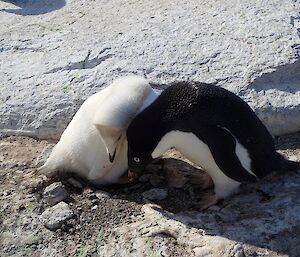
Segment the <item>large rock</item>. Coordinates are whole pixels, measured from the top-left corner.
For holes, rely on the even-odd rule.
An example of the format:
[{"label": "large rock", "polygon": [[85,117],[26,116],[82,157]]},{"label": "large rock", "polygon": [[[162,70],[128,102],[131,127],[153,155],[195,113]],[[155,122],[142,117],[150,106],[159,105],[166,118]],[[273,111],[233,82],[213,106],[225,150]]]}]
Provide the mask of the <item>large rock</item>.
[{"label": "large rock", "polygon": [[145,76],[155,83],[168,83],[175,80],[184,79],[213,82],[232,91],[245,99],[254,109],[273,134],[281,134],[300,130],[300,62],[299,17],[300,1],[282,0],[258,1],[260,0],[230,1],[217,0],[213,1],[127,1],[120,4],[119,0],[103,1],[69,1],[61,0],[51,1],[41,0],[37,2],[31,1],[1,1],[0,32],[2,36],[0,50],[1,78],[0,105],[0,134],[18,133],[44,138],[58,138],[83,101],[118,76],[133,73]]},{"label": "large rock", "polygon": [[63,184],[60,182],[56,182],[46,187],[43,193],[44,198],[46,202],[50,205],[54,205],[64,200],[68,197],[68,193],[65,188]]},{"label": "large rock", "polygon": [[40,219],[46,228],[53,230],[57,229],[61,227],[63,223],[70,219],[73,215],[73,211],[70,208],[67,203],[63,202],[61,202],[49,208],[48,208],[41,214]]}]

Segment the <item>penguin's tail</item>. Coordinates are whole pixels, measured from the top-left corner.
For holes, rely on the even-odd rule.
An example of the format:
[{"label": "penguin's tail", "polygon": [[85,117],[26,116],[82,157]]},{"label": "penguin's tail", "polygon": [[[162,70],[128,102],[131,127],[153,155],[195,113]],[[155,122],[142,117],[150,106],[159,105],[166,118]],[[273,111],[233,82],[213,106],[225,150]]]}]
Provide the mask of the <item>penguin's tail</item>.
[{"label": "penguin's tail", "polygon": [[285,157],[278,153],[277,152],[277,157],[279,161],[279,171],[284,172],[295,171],[300,170],[300,162],[294,161],[289,160],[285,158]]},{"label": "penguin's tail", "polygon": [[31,178],[35,176],[44,175],[49,178],[51,178],[57,175],[58,173],[58,169],[56,165],[50,162],[46,162],[43,166],[36,168],[35,170],[28,173],[24,175],[23,174],[23,178]]},{"label": "penguin's tail", "polygon": [[48,162],[47,164],[47,161],[44,165],[38,168],[37,169],[36,174],[39,175],[44,175],[51,178],[52,177],[58,174],[58,170],[55,164],[54,166],[53,164]]}]

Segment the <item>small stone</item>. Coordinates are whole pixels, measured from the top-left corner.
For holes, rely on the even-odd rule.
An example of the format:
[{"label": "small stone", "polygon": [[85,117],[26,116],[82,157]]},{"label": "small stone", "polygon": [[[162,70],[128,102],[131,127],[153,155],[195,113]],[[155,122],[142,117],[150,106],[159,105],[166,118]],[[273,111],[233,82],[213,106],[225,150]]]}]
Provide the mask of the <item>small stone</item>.
[{"label": "small stone", "polygon": [[92,207],[91,210],[97,210],[98,206],[96,205]]},{"label": "small stone", "polygon": [[148,200],[162,200],[166,198],[168,194],[166,190],[162,189],[154,188],[155,189],[151,189],[147,191],[143,192],[143,198],[144,198]]},{"label": "small stone", "polygon": [[93,204],[97,204],[99,200],[100,199],[95,198],[97,199],[92,199],[91,202]]},{"label": "small stone", "polygon": [[39,156],[37,157],[36,162],[36,166],[38,167],[42,166],[46,162],[50,155],[54,146],[54,145],[49,144],[51,145],[49,145],[45,146]]},{"label": "small stone", "polygon": [[97,198],[101,200],[102,199],[106,199],[111,198],[111,194],[110,194],[107,192],[99,190],[99,192],[98,190],[95,194]]},{"label": "small stone", "polygon": [[233,255],[231,256],[238,257],[245,257],[245,256],[242,245],[238,244],[234,246],[231,253]]},{"label": "small stone", "polygon": [[18,174],[23,174],[24,172],[24,170],[16,170],[15,173]]},{"label": "small stone", "polygon": [[95,192],[90,188],[85,188],[83,192],[83,196],[84,195],[90,198],[90,197],[95,195]]},{"label": "small stone", "polygon": [[68,194],[65,188],[62,184],[61,182],[56,182],[52,184],[45,188],[43,195],[44,195],[44,198],[49,205],[54,205],[59,202],[67,198],[68,196]]},{"label": "small stone", "polygon": [[150,184],[154,187],[156,187],[161,188],[165,186],[164,177],[154,174],[152,174],[150,178]]},{"label": "small stone", "polygon": [[138,181],[144,183],[148,181],[149,181],[149,180],[151,176],[150,174],[145,174],[141,176],[140,176],[138,180],[140,180]]},{"label": "small stone", "polygon": [[84,188],[83,187],[81,183],[77,180],[73,178],[70,178],[67,180],[69,184],[70,183],[73,187],[80,189]]},{"label": "small stone", "polygon": [[59,228],[66,221],[73,217],[73,212],[68,205],[64,202],[61,202],[57,204],[56,205],[46,209],[41,215],[40,218],[45,227],[51,230],[54,230]]}]

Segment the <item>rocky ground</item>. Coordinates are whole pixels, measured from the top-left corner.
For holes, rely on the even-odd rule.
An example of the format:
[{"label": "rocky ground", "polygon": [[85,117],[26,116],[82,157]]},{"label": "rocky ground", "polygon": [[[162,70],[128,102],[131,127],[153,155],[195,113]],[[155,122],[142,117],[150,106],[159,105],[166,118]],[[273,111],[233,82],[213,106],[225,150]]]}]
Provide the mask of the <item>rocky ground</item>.
[{"label": "rocky ground", "polygon": [[[299,131],[300,127],[300,2],[296,0],[245,0],[241,1],[205,0],[175,1],[108,0],[1,0],[0,5],[0,190],[0,256],[138,256],[154,257],[159,256],[231,256],[236,257],[281,256],[300,257],[300,197],[300,172],[271,176],[259,183],[243,186],[242,192],[204,211],[195,210],[197,200],[211,191],[203,191],[197,183],[206,176],[190,164],[176,159],[186,160],[176,152],[167,153],[163,170],[160,163],[153,164],[137,182],[127,185],[102,188],[94,188],[78,178],[57,178],[51,181],[32,173],[45,159],[52,143],[25,137],[7,137],[7,135],[25,135],[41,139],[57,139],[83,101],[119,76],[133,74],[145,76],[161,91],[163,84],[178,80],[194,80],[215,83],[234,92],[248,102],[274,136]],[[300,160],[300,133],[276,138],[277,148],[288,157]]]},{"label": "rocky ground", "polygon": [[[300,171],[286,174],[273,175],[258,183],[242,187],[240,193],[204,211],[194,209],[199,198],[211,191],[203,191],[195,182],[200,180],[204,176],[202,172],[188,163],[177,152],[171,151],[165,157],[163,169],[160,163],[153,164],[137,182],[127,185],[102,188],[95,188],[86,184],[78,178],[63,177],[50,181],[44,177],[29,174],[36,169],[36,163],[40,164],[44,158],[41,153],[51,143],[24,137],[5,137],[0,140],[0,180],[1,185],[0,200],[0,256],[145,256],[149,257],[164,256],[230,256],[235,257],[274,256],[300,256],[300,215]],[[277,149],[288,157],[300,161],[300,133],[276,138]]]}]

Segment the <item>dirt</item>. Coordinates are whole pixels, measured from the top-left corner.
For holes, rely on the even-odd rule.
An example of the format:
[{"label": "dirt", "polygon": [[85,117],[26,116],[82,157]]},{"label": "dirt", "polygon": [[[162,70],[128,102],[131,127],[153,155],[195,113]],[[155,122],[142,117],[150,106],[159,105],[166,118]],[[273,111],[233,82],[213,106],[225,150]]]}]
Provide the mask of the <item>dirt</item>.
[{"label": "dirt", "polygon": [[[0,139],[0,181],[1,185],[0,198],[0,256],[98,256],[102,246],[112,237],[118,237],[114,229],[124,225],[132,223],[144,214],[141,209],[147,200],[143,199],[142,193],[155,187],[168,189],[168,197],[163,200],[154,202],[170,213],[176,213],[187,210],[192,210],[201,193],[198,186],[191,184],[189,180],[179,188],[170,187],[165,173],[157,163],[148,169],[150,181],[132,183],[128,185],[107,187],[99,189],[89,185],[78,179],[83,187],[78,189],[69,183],[67,177],[63,177],[49,180],[44,177],[26,176],[36,169],[36,160],[48,142],[25,137],[8,137]],[[59,229],[52,231],[46,229],[39,219],[40,214],[49,207],[45,202],[42,195],[44,187],[57,180],[61,180],[70,195],[66,201],[74,212],[73,218],[64,223]],[[287,156],[295,156],[300,160],[300,133],[284,136],[275,138],[277,149]],[[166,256],[189,256],[185,248],[177,243],[172,237],[160,238],[160,243],[166,241],[167,246],[165,250]],[[157,256],[152,254],[155,249],[160,247],[158,243],[156,244],[154,239],[149,247],[149,253],[145,253],[145,256]],[[101,198],[97,197],[99,190],[109,193],[111,197]],[[182,159],[177,153],[169,156]],[[190,170],[195,168],[187,164]]]}]

